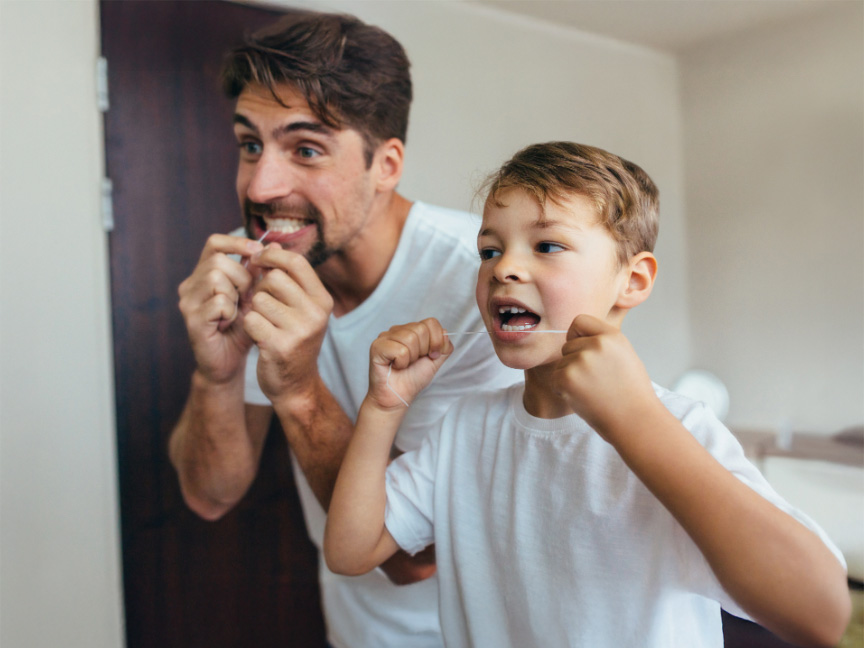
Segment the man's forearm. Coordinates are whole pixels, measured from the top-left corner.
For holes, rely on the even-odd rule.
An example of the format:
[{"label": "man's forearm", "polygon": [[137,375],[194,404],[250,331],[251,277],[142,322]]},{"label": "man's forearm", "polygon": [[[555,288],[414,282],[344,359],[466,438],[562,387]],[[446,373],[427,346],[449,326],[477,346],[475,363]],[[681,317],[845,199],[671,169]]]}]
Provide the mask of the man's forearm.
[{"label": "man's forearm", "polygon": [[190,393],[180,419],[174,429],[169,444],[169,455],[178,475],[183,496],[188,506],[204,519],[218,519],[242,498],[255,476],[264,436],[258,432],[254,437],[250,436],[246,421],[242,372],[234,381],[214,385],[196,371],[192,377]]},{"label": "man's forearm", "polygon": [[291,394],[273,405],[290,446],[314,494],[324,509],[328,510],[337,475],[349,441],[353,432],[353,423],[321,380],[317,376],[304,394]]},{"label": "man's forearm", "polygon": [[[328,510],[341,464],[354,430],[354,425],[322,382],[316,385],[302,398],[287,399],[276,406],[276,411],[292,449],[314,494],[324,509]],[[380,567],[393,583],[400,585],[409,584],[426,579],[435,574],[434,548],[412,556],[400,551]]]}]

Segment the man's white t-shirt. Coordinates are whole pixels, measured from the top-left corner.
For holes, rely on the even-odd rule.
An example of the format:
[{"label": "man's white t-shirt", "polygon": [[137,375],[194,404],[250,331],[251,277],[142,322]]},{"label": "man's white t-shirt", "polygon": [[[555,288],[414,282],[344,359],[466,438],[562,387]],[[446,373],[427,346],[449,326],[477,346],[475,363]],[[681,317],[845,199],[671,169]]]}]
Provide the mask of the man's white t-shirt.
[{"label": "man's white t-shirt", "polygon": [[[441,623],[446,646],[492,648],[547,646],[670,648],[723,648],[720,608],[747,617],[724,591],[698,548],[674,518],[629,469],[614,449],[576,415],[545,420],[529,415],[523,404],[524,384],[517,385],[464,398],[442,418],[417,451],[401,455],[388,467],[386,526],[399,545],[411,554],[434,542],[439,575]],[[663,403],[722,465],[755,491],[817,533],[842,563],[842,555],[814,522],[784,501],[745,457],[741,445],[705,405],[655,386]]]},{"label": "man's white t-shirt", "polygon": [[[319,358],[319,370],[323,380],[349,417],[354,420],[368,389],[369,349],[373,340],[390,326],[436,317],[449,332],[480,331],[484,328],[474,297],[479,258],[475,244],[480,221],[478,216],[416,202],[411,208],[396,251],[386,273],[372,295],[357,308],[341,317],[330,319]],[[322,599],[329,641],[335,648],[427,648],[442,646],[438,613],[438,589],[437,576],[409,586],[394,586],[379,569],[360,577],[348,578],[332,574],[319,554]],[[521,373],[505,368],[498,360],[487,335],[454,336],[455,351],[430,385],[414,400],[394,442],[400,451],[416,449],[429,429],[459,396],[477,389],[511,385],[521,379]],[[310,536],[320,551],[326,517],[292,455],[294,473]],[[257,350],[254,346],[247,363],[246,403],[269,405],[256,380]]]}]

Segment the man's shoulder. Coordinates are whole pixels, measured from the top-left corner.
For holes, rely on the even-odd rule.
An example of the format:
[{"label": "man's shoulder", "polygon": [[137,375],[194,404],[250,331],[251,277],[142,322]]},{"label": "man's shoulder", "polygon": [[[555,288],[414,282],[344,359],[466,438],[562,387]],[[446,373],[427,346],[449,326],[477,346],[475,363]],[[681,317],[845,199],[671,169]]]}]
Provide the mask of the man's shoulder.
[{"label": "man's shoulder", "polygon": [[433,233],[446,239],[457,240],[470,243],[472,251],[475,245],[477,234],[479,230],[481,219],[478,215],[465,211],[433,205],[418,201],[412,205],[411,217],[417,229],[427,234]]}]

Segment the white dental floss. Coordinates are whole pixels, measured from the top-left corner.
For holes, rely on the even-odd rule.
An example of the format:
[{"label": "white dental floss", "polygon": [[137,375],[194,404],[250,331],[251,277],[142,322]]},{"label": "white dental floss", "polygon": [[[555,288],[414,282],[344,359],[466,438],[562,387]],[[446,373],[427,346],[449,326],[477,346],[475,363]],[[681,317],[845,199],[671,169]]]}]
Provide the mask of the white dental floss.
[{"label": "white dental floss", "polygon": [[[264,232],[264,234],[256,241],[259,242],[263,242],[264,239],[270,234],[271,230],[269,229]],[[244,268],[248,268],[249,263],[251,259],[247,257],[243,262],[243,264],[242,264]]]},{"label": "white dental floss", "polygon": [[[409,403],[390,385],[389,378],[392,372],[392,363],[388,369],[385,385],[406,407],[410,407]],[[448,332],[443,335],[450,337],[455,336],[489,333],[486,329],[478,331]],[[566,333],[569,331],[563,330],[541,330],[537,331],[527,330],[520,332],[527,333]]]}]

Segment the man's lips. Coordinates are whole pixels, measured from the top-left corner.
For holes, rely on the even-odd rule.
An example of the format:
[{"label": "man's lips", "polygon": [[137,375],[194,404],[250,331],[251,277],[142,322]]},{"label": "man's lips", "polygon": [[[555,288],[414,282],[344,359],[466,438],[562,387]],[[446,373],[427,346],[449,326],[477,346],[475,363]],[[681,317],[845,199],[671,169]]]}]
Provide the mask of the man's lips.
[{"label": "man's lips", "polygon": [[263,237],[265,242],[286,242],[296,234],[309,226],[315,223],[311,220],[285,216],[277,217],[272,217],[252,214],[251,223],[254,237],[260,241]]}]

